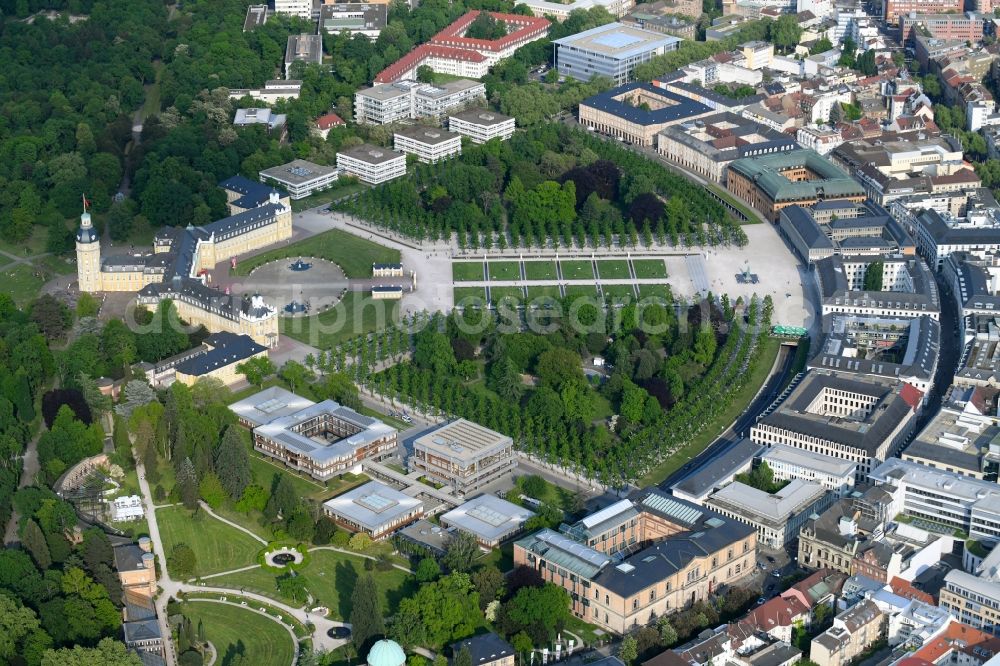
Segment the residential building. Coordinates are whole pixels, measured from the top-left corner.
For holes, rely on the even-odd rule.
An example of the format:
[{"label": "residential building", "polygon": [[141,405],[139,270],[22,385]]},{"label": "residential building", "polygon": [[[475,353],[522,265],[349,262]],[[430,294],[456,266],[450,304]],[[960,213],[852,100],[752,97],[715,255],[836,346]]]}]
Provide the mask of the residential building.
[{"label": "residential building", "polygon": [[635,0],[574,0],[564,3],[556,2],[549,0],[516,0],[515,5],[523,5],[529,7],[534,15],[549,18],[561,22],[568,18],[571,12],[577,10],[585,11],[595,7],[603,7],[613,16],[620,18],[635,5]]},{"label": "residential building", "polygon": [[443,129],[417,125],[401,128],[394,133],[394,147],[396,151],[415,155],[421,163],[435,163],[461,153],[461,135]]},{"label": "residential building", "polygon": [[793,138],[730,112],[724,112],[669,126],[656,135],[656,147],[658,153],[686,170],[696,173],[717,183],[723,183],[728,165],[734,160],[746,157],[797,149],[797,144]]},{"label": "residential building", "polygon": [[413,443],[413,453],[406,464],[411,471],[419,471],[432,480],[449,486],[460,495],[466,495],[498,480],[511,473],[516,466],[512,438],[464,419],[457,419],[415,439]]},{"label": "residential building", "polygon": [[759,544],[778,550],[797,537],[800,527],[812,514],[823,510],[831,503],[835,496],[827,491],[823,486],[800,479],[795,479],[773,494],[736,481],[715,492],[705,501],[705,506],[753,527],[757,531]]},{"label": "residential building", "polygon": [[131,495],[129,496],[123,496],[113,499],[110,503],[111,520],[114,522],[125,522],[135,520],[141,520],[144,516],[144,509],[142,499],[139,495]]},{"label": "residential building", "polygon": [[233,296],[206,286],[208,274],[219,262],[290,238],[292,233],[291,210],[288,198],[273,189],[261,205],[202,226],[165,227],[155,235],[152,252],[104,256],[89,212],[84,212],[76,236],[77,278],[80,291],[93,293],[102,291],[137,292],[137,302],[144,306],[155,306],[165,299],[171,299],[178,317],[193,325],[202,325],[211,332],[228,332],[251,337],[257,344],[272,347],[277,343],[278,333],[276,310],[259,296]]},{"label": "residential building", "polygon": [[792,633],[796,626],[807,628],[811,625],[812,617],[811,608],[795,596],[783,596],[779,595],[754,608],[747,613],[741,623],[767,639],[788,643],[792,642]]},{"label": "residential building", "polygon": [[338,180],[339,170],[333,167],[317,164],[301,159],[297,159],[285,164],[265,169],[259,172],[260,182],[280,186],[288,193],[290,198],[294,200],[305,198],[316,192],[330,188]]},{"label": "residential building", "polygon": [[482,78],[499,60],[512,56],[517,49],[529,43],[543,38],[547,35],[550,22],[543,18],[494,12],[488,13],[507,27],[507,34],[495,40],[473,39],[465,36],[468,26],[479,16],[479,11],[468,12],[396,62],[386,68],[375,77],[375,84],[396,82],[402,79],[415,79],[419,66],[426,65],[436,72],[470,78]]},{"label": "residential building", "polygon": [[868,600],[864,600],[841,613],[835,617],[831,628],[812,639],[809,658],[819,666],[847,666],[885,635],[887,619],[876,604]]},{"label": "residential building", "polygon": [[363,144],[349,148],[343,149],[337,153],[337,167],[345,173],[356,177],[363,182],[375,185],[406,175],[406,155],[389,149]]},{"label": "residential building", "polygon": [[399,529],[421,518],[424,512],[424,507],[421,500],[398,491],[378,481],[371,481],[323,502],[323,513],[339,525],[351,531],[368,534],[373,540],[383,539]]},{"label": "residential building", "polygon": [[314,133],[325,141],[331,130],[336,127],[340,127],[346,124],[340,116],[331,112],[317,117],[314,121]]},{"label": "residential building", "polygon": [[842,131],[838,128],[832,129],[815,125],[806,126],[798,128],[796,132],[796,140],[802,147],[814,150],[821,155],[828,155],[838,146],[844,142]]},{"label": "residential building", "polygon": [[964,217],[960,217],[930,209],[913,212],[902,205],[892,205],[892,213],[907,229],[915,239],[920,252],[937,271],[941,269],[947,256],[955,252],[963,252],[978,255],[1000,251],[1000,209],[991,195],[982,195],[977,192],[974,199],[969,198]]},{"label": "residential building", "polygon": [[781,209],[794,205],[808,205],[830,199],[843,199],[860,202],[864,200],[865,194],[860,185],[844,172],[814,151],[804,149],[738,159],[729,165],[726,183],[728,191],[755,209],[770,222],[777,222]]},{"label": "residential building", "polygon": [[991,661],[995,663],[1000,652],[1000,638],[994,635],[960,622],[951,622],[938,634],[930,640],[925,642],[912,654],[911,658],[934,664],[959,663],[969,666],[980,666]]},{"label": "residential building", "polygon": [[618,534],[618,526],[631,532],[635,541],[623,559],[613,557],[595,547],[606,543],[599,539],[590,546],[585,533],[594,534],[582,525],[566,526],[561,533],[546,529],[514,542],[514,564],[534,568],[545,580],[561,586],[571,594],[572,613],[605,630],[619,634],[706,598],[721,586],[734,585],[753,572],[756,558],[756,533],[751,527],[707,509],[650,489],[636,494],[627,507],[609,514],[604,509],[585,524],[604,534]]},{"label": "residential building", "polygon": [[1000,488],[996,483],[978,480],[956,473],[927,467],[914,462],[891,457],[870,473],[870,479],[893,497],[893,510],[913,520],[919,520],[922,527],[935,530],[943,534],[959,533],[977,539],[1000,540]]},{"label": "residential building", "polygon": [[385,124],[413,119],[424,119],[441,123],[448,115],[468,106],[482,103],[485,99],[485,86],[477,81],[459,79],[439,85],[424,84],[409,80],[402,80],[389,84],[376,85],[356,92],[354,103],[355,122],[362,123]]},{"label": "residential building", "polygon": [[[823,316],[837,313],[870,317],[910,318],[925,316],[938,321],[940,314],[940,296],[932,273],[923,260],[913,257],[884,257],[857,255],[828,257],[815,262],[815,274],[819,284]],[[865,289],[865,275],[871,280],[875,271],[881,271],[881,289]]]},{"label": "residential building", "polygon": [[809,207],[794,205],[782,208],[778,220],[778,229],[801,259],[808,264],[836,255],[911,256],[916,255],[916,246],[904,228],[880,206],[872,202],[861,204],[846,200],[826,200]]},{"label": "residential building", "polygon": [[319,7],[319,15],[318,26],[320,31],[330,33],[339,33],[360,34],[375,40],[387,23],[388,3],[337,2],[333,4],[324,4]]},{"label": "residential building", "polygon": [[297,471],[303,472],[320,481],[326,481],[345,472],[360,472],[361,463],[369,459],[378,460],[394,454],[397,444],[397,431],[379,420],[362,415],[331,400],[314,403],[279,387],[271,387],[230,405],[229,409],[236,415],[242,424],[252,428],[255,449]]},{"label": "residential building", "polygon": [[261,5],[248,5],[247,12],[244,23],[243,32],[250,32],[261,26],[265,25],[268,15],[268,7],[266,3]]},{"label": "residential building", "polygon": [[272,113],[270,109],[264,108],[238,108],[235,113],[233,125],[237,127],[244,127],[252,125],[266,125],[268,132],[278,131],[279,133],[283,132],[287,118],[286,114],[278,114]]},{"label": "residential building", "polygon": [[625,25],[621,23],[610,23],[553,41],[555,67],[562,75],[589,82],[595,75],[608,77],[618,86],[631,82],[634,68],[665,52],[675,50],[680,42],[679,38]]},{"label": "residential building", "polygon": [[963,10],[964,6],[961,0],[884,0],[882,16],[887,23],[898,23],[902,16],[913,13],[935,14],[952,13],[960,14]]},{"label": "residential building", "polygon": [[860,480],[883,461],[892,457],[913,431],[920,399],[916,390],[906,383],[902,387],[876,380],[857,377],[848,378],[837,374],[814,370],[809,372],[778,407],[761,417],[751,429],[751,438],[754,442],[767,445],[783,444],[857,463],[857,475]]},{"label": "residential building", "polygon": [[645,83],[634,82],[614,88],[583,100],[579,106],[579,122],[587,128],[635,145],[653,147],[658,133],[670,125],[711,115],[713,110],[702,103],[693,101],[676,93]]},{"label": "residential building", "polygon": [[523,529],[526,522],[536,514],[529,510],[490,494],[483,494],[443,514],[440,518],[441,525],[472,535],[482,548],[489,549],[496,548],[503,542],[519,534]]},{"label": "residential building", "polygon": [[321,64],[323,59],[323,52],[322,35],[314,34],[301,34],[288,36],[284,61],[284,70],[286,79],[291,79],[291,67],[293,62],[302,62],[307,64]]},{"label": "residential building", "polygon": [[470,138],[473,143],[481,144],[498,137],[501,141],[509,139],[513,135],[515,128],[515,118],[494,111],[481,108],[471,108],[463,111],[450,113],[448,119],[448,126],[450,131]]},{"label": "residential building", "polygon": [[743,438],[730,448],[707,464],[702,465],[670,487],[670,491],[674,496],[699,505],[703,504],[714,491],[727,485],[733,481],[736,475],[750,471],[754,461],[764,449],[761,445],[753,442],[748,438]]},{"label": "residential building", "polygon": [[766,463],[772,471],[774,481],[790,481],[800,479],[818,484],[838,497],[843,497],[854,487],[856,467],[856,463],[809,451],[780,444],[776,444],[765,450],[761,457],[762,463]]},{"label": "residential building", "polygon": [[810,517],[803,525],[799,533],[798,560],[801,566],[811,569],[832,570],[848,575],[853,575],[852,565],[855,557],[864,544],[881,536],[892,517],[891,511],[892,497],[879,488],[872,488],[838,500],[817,516]]},{"label": "residential building", "polygon": [[309,20],[312,16],[313,6],[313,0],[275,0],[275,12],[281,14],[286,14]]},{"label": "residential building", "polygon": [[954,375],[954,384],[963,387],[980,387],[986,389],[995,389],[1000,372],[996,359],[997,353],[1000,348],[1000,319],[995,315],[976,314],[963,318],[960,325],[965,343],[961,365]]},{"label": "residential building", "polygon": [[514,666],[515,660],[515,652],[512,646],[495,633],[481,634],[453,643],[451,647],[452,654],[456,655],[463,649],[468,651],[471,658],[472,666]]},{"label": "residential building", "polygon": [[298,99],[301,92],[302,80],[270,80],[266,82],[263,88],[253,89],[229,89],[229,99],[239,100],[245,97],[249,97],[267,104],[273,104],[286,99]]}]

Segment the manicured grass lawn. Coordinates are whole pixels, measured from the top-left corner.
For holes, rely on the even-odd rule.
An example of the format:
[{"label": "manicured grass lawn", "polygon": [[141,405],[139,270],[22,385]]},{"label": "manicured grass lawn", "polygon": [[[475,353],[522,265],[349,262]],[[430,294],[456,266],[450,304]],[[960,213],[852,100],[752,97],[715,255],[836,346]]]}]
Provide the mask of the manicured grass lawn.
[{"label": "manicured grass lawn", "polygon": [[637,278],[667,278],[667,273],[665,263],[663,259],[632,259],[633,267]]},{"label": "manicured grass lawn", "polygon": [[287,630],[274,620],[262,614],[243,607],[220,603],[202,601],[187,601],[182,608],[183,615],[190,619],[193,626],[197,627],[199,622],[203,623],[206,639],[213,644],[218,654],[217,664],[228,663],[227,656],[241,651],[246,663],[264,666],[288,666],[294,658],[294,644]]},{"label": "manicured grass lawn", "polygon": [[653,296],[667,298],[671,298],[671,293],[670,286],[665,284],[639,284],[638,286],[640,298],[644,298]]},{"label": "manicured grass lawn", "polygon": [[631,277],[627,261],[625,260],[601,260],[596,262],[598,269],[599,277],[604,280],[611,279],[627,279]]},{"label": "manicured grass lawn", "polygon": [[342,300],[332,307],[318,314],[307,317],[282,317],[279,321],[281,333],[310,345],[321,348],[329,348],[351,338],[385,328],[390,323],[398,322],[399,300],[376,300],[368,293],[347,291]]},{"label": "manicured grass lawn", "polygon": [[296,212],[305,210],[326,204],[338,199],[352,195],[365,189],[365,186],[353,179],[348,179],[327,190],[313,194],[302,199],[291,201],[292,210]]},{"label": "manicured grass lawn", "polygon": [[760,341],[762,347],[758,361],[752,375],[743,387],[736,395],[729,406],[710,423],[686,446],[664,461],[639,481],[639,487],[659,483],[694,457],[699,454],[733,423],[739,414],[743,412],[753,400],[757,392],[765,383],[777,356],[781,342],[768,336]]},{"label": "manicured grass lawn", "polygon": [[536,285],[536,286],[527,286],[527,297],[529,301],[539,298],[545,297],[560,298],[560,291],[558,285]]},{"label": "manicured grass lawn", "polygon": [[521,279],[519,262],[515,261],[491,261],[488,263],[489,279],[497,281],[506,281],[517,280]]},{"label": "manicured grass lawn", "polygon": [[491,299],[494,304],[506,299],[510,302],[520,304],[524,299],[524,292],[522,288],[516,287],[503,286],[501,287],[491,287],[490,291]]},{"label": "manicured grass lawn", "polygon": [[[486,294],[486,289],[483,287],[455,287],[453,290],[453,297],[456,305],[475,306],[481,306],[485,304]],[[470,302],[462,303],[465,299],[472,299]]]},{"label": "manicured grass lawn", "polygon": [[587,645],[593,645],[602,637],[607,638],[607,632],[596,633],[599,629],[581,619],[571,615],[566,622],[566,629],[584,640]]},{"label": "manicured grass lawn", "polygon": [[[44,283],[43,279],[37,275],[39,270],[26,264],[19,264],[9,269],[0,271],[0,292],[9,293],[12,299],[20,306],[26,305],[38,296],[39,291]],[[0,256],[0,264],[4,263],[5,258]]]},{"label": "manicured grass lawn", "polygon": [[[368,480],[365,475],[350,475],[343,479],[339,478],[330,479],[325,485],[268,460],[260,454],[255,451],[250,454],[252,482],[270,491],[277,482],[276,476],[288,476],[297,494],[301,497],[318,500],[324,500],[345,490]],[[382,419],[388,419],[383,415],[379,415]]]},{"label": "manicured grass lawn", "polygon": [[606,298],[607,297],[614,298],[620,300],[627,298],[634,299],[635,295],[632,285],[622,284],[617,284],[615,285],[601,285]]},{"label": "manicured grass lawn", "polygon": [[452,262],[453,281],[457,282],[466,281],[480,281],[484,280],[483,262]]},{"label": "manicured grass lawn", "polygon": [[255,268],[269,262],[290,257],[317,257],[337,263],[344,271],[347,277],[362,278],[372,276],[372,263],[400,263],[400,252],[338,229],[332,229],[315,236],[286,246],[267,251],[239,262],[235,274],[240,275],[247,275]]},{"label": "manicured grass lawn", "polygon": [[556,266],[554,261],[525,261],[524,264],[526,278],[529,280],[553,280],[557,279]]},{"label": "manicured grass lawn", "polygon": [[[350,597],[357,580],[366,573],[364,559],[335,551],[318,550],[310,553],[310,562],[298,572],[306,578],[307,587],[316,600],[315,604],[330,607],[330,617],[336,619],[348,618],[351,610]],[[301,605],[281,596],[277,588],[277,575],[259,568],[210,579],[215,586],[241,588],[259,593],[294,606]],[[387,571],[371,571],[381,595],[380,598],[385,614],[390,614],[392,610],[415,583],[405,572],[394,568]]]},{"label": "manicured grass lawn", "polygon": [[49,255],[33,260],[33,264],[43,270],[60,275],[65,275],[76,274],[77,270],[76,262],[68,256],[59,256]]},{"label": "manicured grass lawn", "polygon": [[592,262],[588,260],[565,260],[560,262],[561,266],[562,276],[564,280],[594,280]]},{"label": "manicured grass lawn", "polygon": [[596,286],[592,284],[587,285],[577,284],[572,284],[567,286],[566,284],[565,291],[567,297],[578,296],[590,296],[596,298],[598,294],[597,293]]},{"label": "manicured grass lawn", "polygon": [[248,535],[200,511],[194,515],[182,506],[172,506],[156,510],[156,515],[169,567],[169,557],[174,546],[180,543],[185,543],[194,551],[196,558],[195,576],[224,571],[253,564],[259,551],[264,546]]}]

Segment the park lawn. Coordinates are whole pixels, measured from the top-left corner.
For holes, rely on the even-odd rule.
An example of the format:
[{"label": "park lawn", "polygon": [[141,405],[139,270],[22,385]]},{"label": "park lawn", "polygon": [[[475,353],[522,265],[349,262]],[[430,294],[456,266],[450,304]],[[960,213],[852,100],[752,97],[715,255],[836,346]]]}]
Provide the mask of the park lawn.
[{"label": "park lawn", "polygon": [[491,302],[495,305],[501,301],[506,300],[520,306],[524,299],[524,291],[522,287],[502,286],[497,287],[495,286],[490,289]]},{"label": "park lawn", "polygon": [[[313,606],[327,606],[330,610],[329,618],[341,620],[349,618],[351,607],[350,598],[357,580],[366,573],[364,558],[331,550],[312,550],[310,554],[310,562],[297,573],[305,577],[308,589],[314,598]],[[302,604],[282,596],[277,587],[277,574],[259,567],[210,579],[213,585],[251,591],[297,606]],[[415,583],[405,572],[393,568],[387,571],[371,571],[379,591],[384,613],[388,616]]]},{"label": "park lawn", "polygon": [[[608,638],[607,633],[600,629],[575,616],[570,615],[566,622],[566,630],[574,634],[580,638],[589,646],[597,644],[599,640]],[[579,647],[575,645],[575,649]]]},{"label": "park lawn", "polygon": [[170,554],[175,545],[185,543],[194,551],[196,558],[195,577],[220,572],[253,564],[263,545],[248,535],[200,511],[194,515],[182,506],[172,506],[156,510],[157,519],[169,568]]},{"label": "park lawn", "polygon": [[565,297],[588,296],[596,298],[598,296],[596,288],[596,285],[592,284],[582,285],[584,284],[571,284],[565,286]]},{"label": "park lawn", "polygon": [[596,262],[598,270],[599,276],[602,280],[615,279],[627,279],[631,278],[627,260],[600,260]]},{"label": "park lawn", "polygon": [[[485,287],[455,287],[453,290],[453,297],[455,305],[474,306],[482,307],[486,301],[486,291]],[[472,299],[467,303],[461,303],[466,299]]]},{"label": "park lawn", "polygon": [[331,348],[348,339],[385,328],[388,324],[397,322],[399,313],[399,300],[379,300],[372,298],[369,293],[347,291],[341,301],[334,306],[317,314],[306,317],[283,317],[279,320],[280,330],[282,334],[318,348]]},{"label": "park lawn", "polygon": [[351,178],[338,183],[329,189],[319,192],[313,194],[298,200],[291,200],[291,205],[293,212],[297,212],[306,210],[327,204],[337,199],[353,195],[365,189],[365,186],[355,179]]},{"label": "park lawn", "polygon": [[635,300],[635,292],[633,286],[629,284],[615,284],[613,285],[602,285],[603,292],[606,298],[613,298],[619,301],[626,299]]},{"label": "park lawn", "polygon": [[556,265],[554,261],[525,261],[524,264],[525,275],[527,280],[557,280],[557,275]]},{"label": "park lawn", "polygon": [[560,298],[560,288],[556,285],[536,285],[527,287],[527,297],[529,301],[539,298]]},{"label": "park lawn", "polygon": [[640,298],[654,297],[671,298],[672,294],[671,293],[670,286],[666,284],[639,284],[638,286]]},{"label": "park lawn", "polygon": [[667,274],[665,262],[663,259],[633,259],[632,264],[637,278],[666,278]]},{"label": "park lawn", "polygon": [[[35,225],[29,238],[21,242],[13,243],[0,239],[0,251],[8,253],[20,258],[45,253],[48,236],[48,232],[43,225]],[[7,257],[0,257],[0,266],[7,261]],[[74,230],[79,221],[74,220]]]},{"label": "park lawn", "polygon": [[589,260],[564,260],[560,262],[563,280],[594,280],[593,263]]},{"label": "park lawn", "polygon": [[77,270],[76,262],[68,256],[47,255],[33,260],[32,263],[43,271],[58,275],[67,275],[76,274]]},{"label": "park lawn", "polygon": [[372,277],[372,263],[400,263],[400,252],[339,229],[332,229],[325,232],[292,244],[273,249],[240,261],[234,273],[241,276],[247,275],[255,268],[269,262],[286,258],[313,257],[324,259],[339,264],[348,278],[361,278]]},{"label": "park lawn", "polygon": [[481,281],[485,279],[484,277],[483,262],[452,262],[453,282],[472,281]]},{"label": "park lawn", "polygon": [[496,281],[512,281],[521,279],[520,266],[520,262],[516,261],[492,261],[488,263],[489,279]]},{"label": "park lawn", "polygon": [[[7,292],[18,306],[23,307],[38,296],[39,292],[45,281],[38,269],[26,264],[18,264],[10,268],[0,271],[0,292]],[[0,257],[0,266],[4,261],[6,257]]]},{"label": "park lawn", "polygon": [[735,396],[730,405],[724,410],[684,447],[651,471],[639,481],[639,488],[659,483],[704,450],[722,434],[750,404],[767,381],[780,347],[780,341],[769,337],[763,337],[760,342],[762,346],[759,359],[750,378]]},{"label": "park lawn", "polygon": [[288,666],[294,659],[295,647],[291,636],[286,629],[275,620],[247,608],[216,602],[191,600],[182,605],[182,614],[191,620],[193,626],[203,623],[206,638],[214,646],[218,656],[216,664],[228,663],[227,655],[242,652],[247,663],[257,666]]}]

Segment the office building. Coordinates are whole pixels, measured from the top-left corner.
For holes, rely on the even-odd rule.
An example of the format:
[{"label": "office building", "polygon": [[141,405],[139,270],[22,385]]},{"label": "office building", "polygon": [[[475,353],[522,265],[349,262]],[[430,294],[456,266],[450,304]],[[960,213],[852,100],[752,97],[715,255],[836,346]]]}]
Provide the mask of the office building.
[{"label": "office building", "polygon": [[277,131],[283,133],[287,118],[286,114],[279,114],[273,113],[269,108],[238,108],[235,113],[233,124],[236,127],[244,127],[254,125],[265,125],[269,133]]},{"label": "office building", "polygon": [[243,32],[250,32],[266,24],[268,13],[268,7],[266,3],[261,5],[248,5],[244,23]]},{"label": "office building", "polygon": [[977,188],[974,195],[968,195],[965,213],[962,217],[930,208],[910,210],[907,206],[894,202],[891,211],[915,239],[919,251],[936,270],[941,269],[947,256],[955,252],[964,252],[979,256],[1000,251],[1000,209],[991,193]]},{"label": "office building", "polygon": [[785,400],[772,411],[762,416],[751,429],[751,440],[769,446],[782,444],[856,463],[858,480],[862,479],[883,461],[894,456],[915,428],[916,410],[920,403],[919,391],[906,384],[902,386],[859,377],[848,378],[836,374],[813,370],[795,387]]},{"label": "office building", "polygon": [[373,40],[377,38],[387,22],[388,3],[374,3],[342,2],[344,3],[324,4],[319,7],[319,17],[318,24],[320,31],[330,33],[345,33],[363,35]]},{"label": "office building", "polygon": [[818,484],[838,497],[842,497],[854,487],[856,468],[856,463],[781,444],[777,444],[765,450],[761,457],[762,463],[766,463],[772,471],[775,481],[790,481],[800,479]]},{"label": "office building", "polygon": [[229,99],[238,100],[244,97],[250,97],[266,104],[273,104],[286,99],[298,99],[301,92],[302,81],[298,80],[270,80],[265,83],[264,87],[255,89],[229,89]]},{"label": "office building", "polygon": [[228,406],[243,424],[253,429],[254,449],[297,471],[303,472],[320,481],[326,481],[346,472],[360,472],[362,462],[369,459],[378,460],[394,454],[397,444],[397,431],[379,420],[362,415],[331,400],[315,403],[278,387],[271,387]]},{"label": "office building", "polygon": [[715,491],[731,483],[736,475],[748,472],[752,469],[753,463],[765,449],[759,444],[753,442],[748,438],[743,438],[733,446],[707,464],[702,465],[670,487],[670,491],[674,496],[700,505]]},{"label": "office building", "polygon": [[799,148],[793,138],[730,112],[722,112],[691,121],[684,122],[665,128],[656,137],[657,153],[687,170],[718,183],[723,183],[727,167],[734,160],[750,156],[793,150]]},{"label": "office building", "polygon": [[953,40],[976,43],[982,41],[986,24],[988,19],[985,15],[974,12],[965,12],[958,14],[945,14],[909,13],[901,15],[899,19],[900,33],[904,39],[910,40],[915,38],[918,33],[923,32],[936,39]]},{"label": "office building", "polygon": [[737,481],[730,484],[713,493],[705,502],[705,506],[750,526],[757,531],[758,543],[773,549],[781,549],[798,535],[799,529],[811,514],[824,510],[836,497],[821,485],[796,478],[775,493],[769,493]]},{"label": "office building", "polygon": [[956,386],[951,389],[940,409],[901,454],[902,459],[932,468],[960,474],[980,480],[996,481],[1000,470],[1000,428],[996,423],[995,409],[996,389],[991,387]]},{"label": "office building", "polygon": [[472,535],[482,548],[489,549],[495,548],[505,541],[519,534],[523,530],[525,523],[536,513],[491,494],[483,494],[443,514],[440,518],[441,525]]},{"label": "office building", "polygon": [[275,8],[275,13],[296,16],[303,19],[308,19],[312,18],[313,6],[313,0],[275,0],[274,6]]},{"label": "office building", "polygon": [[645,83],[633,82],[606,91],[581,101],[578,112],[580,124],[589,129],[635,145],[653,147],[658,133],[671,125],[712,115],[713,111],[710,107],[665,89]]},{"label": "office building", "polygon": [[915,256],[916,245],[902,226],[882,207],[872,202],[861,204],[844,200],[825,200],[808,207],[794,205],[782,208],[779,214],[778,229],[803,261],[811,265],[819,260],[836,255],[867,256]]},{"label": "office building", "polygon": [[421,163],[434,163],[461,154],[461,135],[440,128],[417,125],[401,128],[394,133],[394,147],[396,151],[415,155]]},{"label": "office building", "polygon": [[549,0],[516,0],[515,6],[523,5],[530,8],[535,16],[542,16],[561,22],[568,18],[571,12],[578,10],[586,11],[592,8],[601,7],[605,9],[614,17],[620,18],[635,5],[635,0],[574,0],[564,3],[556,2]]},{"label": "office building", "polygon": [[299,35],[289,35],[287,42],[284,63],[284,70],[286,79],[291,79],[291,67],[293,62],[302,62],[308,65],[322,63],[323,55],[322,35],[314,34],[301,34]]},{"label": "office building", "polygon": [[457,419],[415,439],[413,445],[413,452],[407,463],[410,471],[419,471],[433,481],[449,486],[459,494],[466,495],[498,480],[511,473],[516,465],[512,438],[464,419]]},{"label": "office building", "polygon": [[305,198],[316,192],[330,188],[338,180],[339,170],[333,167],[317,164],[301,159],[297,159],[285,164],[265,169],[259,172],[260,182],[279,186],[288,192],[290,198],[294,200]]},{"label": "office building", "polygon": [[465,79],[459,79],[439,85],[424,84],[409,80],[402,80],[389,84],[377,85],[355,92],[354,111],[355,123],[385,124],[413,119],[422,119],[440,123],[450,114],[469,106],[480,104],[485,101],[485,87],[481,82]]},{"label": "office building", "polygon": [[618,86],[631,82],[633,69],[638,65],[647,62],[654,57],[676,49],[681,40],[675,37],[645,30],[618,23],[611,23],[553,41],[555,67],[560,74],[587,82],[598,75],[608,77]]},{"label": "office building", "polygon": [[729,166],[726,181],[727,190],[756,210],[769,221],[777,222],[781,209],[794,205],[806,206],[830,199],[844,199],[857,202],[865,200],[865,193],[861,186],[847,174],[814,151],[808,150],[794,150],[774,154],[743,158],[733,161]]},{"label": "office building", "polygon": [[406,174],[406,155],[389,149],[365,144],[341,150],[337,155],[337,167],[346,174],[357,177],[360,181],[373,185],[383,183]]},{"label": "office building", "polygon": [[501,141],[509,139],[513,135],[515,128],[515,119],[495,111],[482,108],[471,108],[463,111],[455,112],[449,114],[448,122],[449,130],[456,133],[469,138],[473,143],[482,144],[497,137]]},{"label": "office building", "polygon": [[884,0],[882,15],[887,24],[898,23],[903,16],[913,13],[934,14],[954,13],[960,15],[964,8],[964,3],[960,0]]},{"label": "office building", "polygon": [[934,277],[926,263],[919,258],[895,257],[879,257],[871,255],[833,256],[815,262],[815,274],[819,284],[823,315],[840,314],[869,317],[900,318],[928,317],[937,321],[940,316],[940,297]]},{"label": "office building", "polygon": [[373,540],[379,540],[388,536],[397,530],[423,517],[424,508],[422,501],[398,491],[378,481],[370,481],[323,503],[323,513],[339,525],[351,531],[368,534]]}]

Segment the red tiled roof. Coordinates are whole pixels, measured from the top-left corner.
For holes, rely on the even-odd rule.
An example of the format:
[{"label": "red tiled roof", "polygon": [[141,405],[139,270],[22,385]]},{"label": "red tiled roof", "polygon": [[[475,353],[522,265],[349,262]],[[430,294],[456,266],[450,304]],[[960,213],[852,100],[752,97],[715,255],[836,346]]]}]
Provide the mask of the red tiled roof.
[{"label": "red tiled roof", "polygon": [[917,410],[924,394],[918,389],[911,384],[905,382],[899,396],[915,411]]},{"label": "red tiled roof", "polygon": [[763,632],[768,632],[778,627],[792,626],[797,617],[809,614],[809,609],[796,597],[785,598],[779,596],[770,600],[748,613],[746,620],[754,625]]},{"label": "red tiled roof", "polygon": [[438,57],[469,62],[484,62],[487,57],[476,51],[427,43],[419,46],[379,73],[375,79],[375,83],[392,83],[399,79],[403,74],[420,65],[424,61],[432,57]]},{"label": "red tiled roof", "polygon": [[950,654],[954,649],[971,656],[977,657],[981,663],[987,661],[994,655],[1000,653],[1000,639],[970,626],[956,621],[948,625],[946,630],[914,652],[913,657],[933,663],[937,663],[944,657]]},{"label": "red tiled roof", "polygon": [[316,118],[315,122],[319,129],[328,129],[332,127],[346,124],[336,113],[328,113]]},{"label": "red tiled roof", "polygon": [[931,605],[937,605],[936,601],[931,595],[916,588],[908,581],[895,575],[890,582],[891,590],[897,595],[907,599],[915,599]]}]

